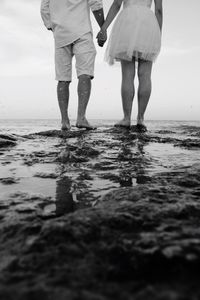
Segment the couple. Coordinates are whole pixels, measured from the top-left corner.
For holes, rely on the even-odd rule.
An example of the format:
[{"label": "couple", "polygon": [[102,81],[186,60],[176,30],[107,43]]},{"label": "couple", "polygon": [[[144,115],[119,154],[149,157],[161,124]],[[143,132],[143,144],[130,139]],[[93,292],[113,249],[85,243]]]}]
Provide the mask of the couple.
[{"label": "couple", "polygon": [[[156,58],[159,53],[161,44],[162,14],[162,0],[114,0],[107,15],[106,20],[104,20],[104,14],[102,0],[42,0],[41,7],[41,15],[45,26],[49,30],[53,31],[55,42],[55,62],[56,80],[58,81],[57,92],[58,101],[60,109],[62,122],[62,130],[70,130],[70,123],[68,115],[69,87],[71,81],[72,65],[72,57],[75,56],[76,62],[76,69],[78,80],[78,108],[76,125],[78,128],[95,129],[87,120],[85,114],[91,91],[91,80],[94,76],[94,66],[96,51],[93,41],[90,13],[91,9],[97,22],[100,26],[100,30],[97,36],[98,45],[102,47],[107,39],[107,29],[119,11],[123,2],[123,9],[118,16],[111,33],[107,47],[105,56],[108,63],[112,64],[116,61],[121,61],[122,77],[122,83],[121,92],[124,118],[115,126],[130,127],[131,123],[131,117],[132,105],[135,92],[134,87],[134,80],[136,69],[138,75],[139,84],[138,91],[138,104],[137,129],[142,132],[147,130],[144,124],[144,115],[151,93],[151,77],[152,63]],[[154,1],[155,7],[155,14],[151,9],[152,1]],[[139,66],[136,68],[136,62]]]}]

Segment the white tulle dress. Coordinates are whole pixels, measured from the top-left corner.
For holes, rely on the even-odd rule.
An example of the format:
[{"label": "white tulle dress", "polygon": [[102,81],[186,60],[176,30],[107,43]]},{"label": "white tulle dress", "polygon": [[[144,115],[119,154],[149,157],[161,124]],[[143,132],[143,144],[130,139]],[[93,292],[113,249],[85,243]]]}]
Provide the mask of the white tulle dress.
[{"label": "white tulle dress", "polygon": [[150,61],[154,61],[158,55],[160,51],[161,45],[161,33],[159,25],[155,15],[153,11],[151,10],[152,0],[123,0],[123,9],[119,14],[113,26],[109,39],[107,47],[105,54],[105,59],[109,64],[113,64],[117,60],[125,60],[132,61],[134,56],[136,60],[141,59]]}]

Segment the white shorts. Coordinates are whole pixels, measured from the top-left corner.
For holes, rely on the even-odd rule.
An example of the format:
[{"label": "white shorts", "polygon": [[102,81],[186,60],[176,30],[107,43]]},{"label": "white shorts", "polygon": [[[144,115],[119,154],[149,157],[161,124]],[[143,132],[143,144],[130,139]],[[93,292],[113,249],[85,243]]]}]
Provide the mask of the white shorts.
[{"label": "white shorts", "polygon": [[71,81],[72,77],[72,59],[75,55],[76,63],[76,67],[77,77],[84,74],[90,76],[92,79],[94,76],[94,67],[96,52],[95,46],[93,40],[92,33],[90,32],[85,34],[80,38],[71,44],[59,48],[55,48],[55,62],[56,80],[61,81]]}]

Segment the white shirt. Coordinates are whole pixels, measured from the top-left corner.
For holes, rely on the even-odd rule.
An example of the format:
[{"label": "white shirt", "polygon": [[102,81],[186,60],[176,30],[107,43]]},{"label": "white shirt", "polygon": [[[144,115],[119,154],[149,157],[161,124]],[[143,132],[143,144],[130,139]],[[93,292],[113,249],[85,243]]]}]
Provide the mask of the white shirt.
[{"label": "white shirt", "polygon": [[95,11],[100,9],[103,7],[102,0],[42,0],[41,5],[41,14],[44,24],[48,28],[52,28],[54,34],[55,42],[56,47],[62,47],[72,43],[86,33],[92,32],[91,22],[90,17],[90,10]]}]

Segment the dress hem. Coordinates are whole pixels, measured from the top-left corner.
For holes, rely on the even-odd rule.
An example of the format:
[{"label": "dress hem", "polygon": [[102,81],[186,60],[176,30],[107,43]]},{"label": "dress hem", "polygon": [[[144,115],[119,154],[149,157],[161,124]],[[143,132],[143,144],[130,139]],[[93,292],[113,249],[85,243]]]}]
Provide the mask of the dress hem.
[{"label": "dress hem", "polygon": [[138,51],[133,51],[133,54],[131,55],[126,54],[128,53],[120,53],[116,54],[113,56],[109,54],[108,56],[105,56],[105,61],[107,61],[109,65],[113,65],[115,62],[116,61],[126,60],[127,61],[133,61],[133,59],[134,57],[136,61],[141,60],[156,62],[155,61],[159,53],[145,53]]}]

